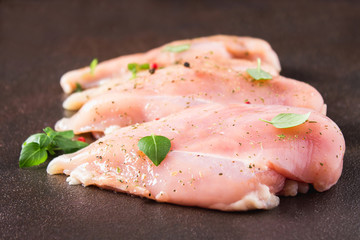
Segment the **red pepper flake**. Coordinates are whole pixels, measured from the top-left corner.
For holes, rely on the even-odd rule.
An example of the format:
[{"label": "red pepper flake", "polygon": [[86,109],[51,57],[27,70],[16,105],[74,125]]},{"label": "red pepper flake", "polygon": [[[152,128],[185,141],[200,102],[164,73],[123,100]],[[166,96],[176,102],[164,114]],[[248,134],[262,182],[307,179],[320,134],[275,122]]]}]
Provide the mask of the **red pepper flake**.
[{"label": "red pepper flake", "polygon": [[76,140],[83,142],[87,142],[86,141],[84,137],[80,137]]},{"label": "red pepper flake", "polygon": [[158,67],[157,63],[152,63],[150,66],[151,69],[157,69]]},{"label": "red pepper flake", "polygon": [[250,102],[248,101],[246,101],[245,104],[250,104]]},{"label": "red pepper flake", "polygon": [[161,118],[155,118],[155,120],[159,120]]}]

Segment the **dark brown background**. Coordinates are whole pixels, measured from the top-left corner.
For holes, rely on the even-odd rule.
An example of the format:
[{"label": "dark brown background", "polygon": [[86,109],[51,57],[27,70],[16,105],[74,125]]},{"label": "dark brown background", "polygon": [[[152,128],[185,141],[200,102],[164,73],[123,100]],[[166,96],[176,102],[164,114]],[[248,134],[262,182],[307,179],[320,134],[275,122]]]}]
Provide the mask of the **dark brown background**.
[{"label": "dark brown background", "polygon": [[[292,1],[154,1],[36,1],[0,0],[0,75],[1,87],[0,134],[0,227],[1,239],[17,238],[26,239],[123,239],[127,238],[142,239],[190,239],[221,239],[242,238],[255,239],[359,239],[360,229],[360,169],[359,165],[360,107],[360,50],[360,1],[350,1]],[[312,192],[293,198],[281,198],[281,206],[270,211],[256,211],[241,213],[230,213],[164,204],[103,190],[93,187],[69,186],[65,181],[65,176],[47,176],[45,166],[20,171],[17,165],[21,143],[31,134],[38,132],[46,126],[52,126],[64,113],[61,106],[64,96],[58,83],[61,75],[68,70],[88,65],[95,56],[102,60],[125,54],[143,51],[173,40],[208,35],[217,33],[254,36],[267,39],[279,55],[283,69],[283,75],[308,82],[320,91],[328,104],[328,115],[342,128],[347,144],[343,174],[337,185],[325,193]]]}]

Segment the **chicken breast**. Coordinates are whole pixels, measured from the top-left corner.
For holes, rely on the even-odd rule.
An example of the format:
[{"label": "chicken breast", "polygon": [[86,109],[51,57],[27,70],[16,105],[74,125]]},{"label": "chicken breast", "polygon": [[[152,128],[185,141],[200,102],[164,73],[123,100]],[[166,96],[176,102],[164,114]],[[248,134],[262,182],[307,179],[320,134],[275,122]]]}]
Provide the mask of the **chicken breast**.
[{"label": "chicken breast", "polygon": [[[154,74],[146,73],[132,80],[128,80],[112,87],[101,87],[78,93],[78,99],[72,98],[72,105],[77,105],[86,102],[76,114],[70,118],[64,118],[57,122],[55,129],[60,131],[72,130],[76,133],[93,132],[102,132],[111,125],[126,126],[133,124],[154,120],[196,105],[213,102],[224,103],[239,103],[273,105],[282,105],[308,108],[319,112],[323,109],[324,103],[320,93],[308,84],[280,76],[273,76],[273,80],[254,81],[246,72],[227,67],[219,66],[217,62],[206,59],[195,59],[190,68],[179,65],[170,66],[159,70]],[[69,104],[66,100],[64,104]]]},{"label": "chicken breast", "polygon": [[[344,138],[335,123],[320,113],[312,111],[308,121],[298,126],[285,129],[279,129],[258,119],[270,120],[279,113],[306,113],[310,109],[273,105],[275,106],[234,104],[207,104],[193,107],[158,120],[117,129],[83,149],[73,154],[59,156],[51,161],[47,170],[49,174],[63,173],[70,175],[67,181],[71,184],[96,185],[100,187],[128,193],[152,199],[157,201],[229,211],[256,209],[269,209],[279,205],[279,198],[275,195],[283,190],[285,179],[312,184],[317,191],[325,191],[338,182],[342,169],[342,161],[345,148]],[[138,139],[152,134],[165,136],[171,140],[171,149],[162,163],[157,167],[137,148]]]},{"label": "chicken breast", "polygon": [[[211,56],[219,60],[224,59],[240,58],[255,61],[258,57],[266,64],[273,66],[279,73],[280,69],[280,64],[277,55],[266,41],[259,39],[248,37],[243,37],[220,35],[204,37],[186,40],[175,41],[149,51],[145,53],[141,53],[123,56],[100,63],[92,74],[89,67],[86,67],[68,72],[63,75],[60,82],[65,93],[70,93],[75,90],[77,82],[84,88],[93,87],[116,76],[120,76],[128,73],[127,65],[130,63],[152,63],[156,62],[160,67],[171,65],[177,63],[182,63],[193,59],[197,56]],[[168,46],[179,46],[181,45],[188,45],[189,49],[179,52],[166,51]]]},{"label": "chicken breast", "polygon": [[[241,59],[224,59],[220,62],[216,61],[212,56],[198,56],[187,63],[192,70],[185,71],[183,65],[170,66],[156,71],[152,77],[150,71],[141,71],[137,73],[136,78],[133,78],[132,73],[129,72],[120,76],[107,81],[96,87],[73,93],[63,102],[63,108],[70,110],[78,110],[81,106],[94,97],[101,95],[111,90],[117,90],[129,92],[135,89],[144,88],[143,84],[146,82],[146,88],[153,89],[155,93],[157,91],[153,88],[166,81],[173,81],[177,79],[181,79],[184,81],[186,78],[192,80],[202,77],[195,73],[198,72],[205,72],[206,76],[213,75],[213,78],[217,78],[220,79],[219,84],[222,83],[221,79],[230,78],[237,78],[237,75],[245,75],[249,77],[246,72],[247,69],[257,67],[257,63]],[[262,68],[276,78],[280,74],[272,67],[270,65],[262,64]]]}]

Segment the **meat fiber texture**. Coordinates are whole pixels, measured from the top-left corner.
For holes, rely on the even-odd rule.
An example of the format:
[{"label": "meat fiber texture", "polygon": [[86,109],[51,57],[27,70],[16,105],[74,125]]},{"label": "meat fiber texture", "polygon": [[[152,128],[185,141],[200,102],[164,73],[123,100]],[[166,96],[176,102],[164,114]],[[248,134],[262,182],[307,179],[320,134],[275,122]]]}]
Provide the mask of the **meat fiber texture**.
[{"label": "meat fiber texture", "polygon": [[[99,139],[85,148],[75,153],[59,156],[51,161],[47,170],[49,174],[67,174],[69,184],[95,185],[104,188],[136,195],[163,202],[229,211],[240,211],[254,209],[271,209],[279,204],[279,195],[294,196],[299,192],[306,193],[311,183],[317,191],[326,191],[337,182],[341,174],[345,147],[344,139],[338,126],[326,116],[326,106],[320,93],[314,88],[306,83],[280,76],[280,64],[276,54],[266,41],[254,38],[219,35],[172,42],[148,52],[124,56],[100,63],[92,73],[88,67],[68,72],[61,79],[61,85],[66,93],[71,93],[79,83],[85,91],[72,93],[63,103],[64,109],[79,110],[73,117],[60,119],[55,126],[57,131],[72,130],[78,134],[91,132]],[[147,156],[137,148],[139,139],[152,134],[164,136],[171,140],[171,150],[159,166],[155,166]],[[270,120],[280,113],[294,113],[303,114],[311,112],[308,121],[296,127],[280,129],[258,119]],[[247,68],[257,68],[257,58],[262,60],[261,68],[272,75],[272,79],[256,81],[246,72]],[[158,67],[155,72],[140,71],[134,76],[127,68],[128,63],[156,63]],[[186,51],[170,52],[166,50],[168,46],[177,46],[187,44]]]}]

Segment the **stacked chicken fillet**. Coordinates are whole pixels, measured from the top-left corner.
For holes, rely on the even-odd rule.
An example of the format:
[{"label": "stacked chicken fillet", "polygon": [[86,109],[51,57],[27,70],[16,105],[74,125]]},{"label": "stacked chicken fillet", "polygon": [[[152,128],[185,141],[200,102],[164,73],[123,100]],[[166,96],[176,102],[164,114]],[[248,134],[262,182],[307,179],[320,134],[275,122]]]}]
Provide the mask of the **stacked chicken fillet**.
[{"label": "stacked chicken fillet", "polygon": [[[59,156],[51,161],[47,170],[49,174],[69,174],[67,181],[72,184],[94,185],[163,202],[229,211],[239,211],[253,209],[271,209],[279,204],[279,195],[291,196],[307,192],[311,183],[317,191],[325,191],[334,185],[341,175],[345,148],[344,139],[338,126],[326,116],[326,106],[320,93],[314,88],[306,83],[280,76],[280,64],[276,54],[267,42],[256,38],[218,35],[187,40],[176,41],[144,53],[123,56],[100,63],[94,70],[87,67],[65,73],[61,79],[61,85],[65,93],[70,94],[63,104],[64,109],[79,111],[71,117],[59,120],[55,126],[58,131],[72,130],[77,134],[92,132],[98,140],[76,153]],[[158,167],[138,148],[139,139],[152,134],[163,136],[171,140],[171,149]],[[258,119],[269,120],[282,113],[304,114],[311,112],[309,119],[303,124],[289,128],[279,128]],[[272,75],[272,79],[256,81],[250,76],[246,69],[257,68],[257,59],[261,60],[261,69]],[[150,70],[128,68],[130,64],[137,66],[149,63]],[[83,91],[74,92],[80,85]]]}]

